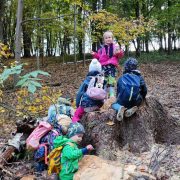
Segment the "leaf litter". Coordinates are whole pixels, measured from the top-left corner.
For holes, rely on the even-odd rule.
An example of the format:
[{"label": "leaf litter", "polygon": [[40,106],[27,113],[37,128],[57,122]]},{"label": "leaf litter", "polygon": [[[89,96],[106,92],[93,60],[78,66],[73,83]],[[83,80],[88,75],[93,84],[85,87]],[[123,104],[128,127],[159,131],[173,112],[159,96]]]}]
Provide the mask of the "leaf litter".
[{"label": "leaf litter", "polygon": [[[173,116],[175,121],[180,124],[180,63],[176,62],[164,62],[159,64],[155,64],[149,63],[140,65],[140,70],[146,81],[148,89],[148,96],[155,96],[169,112],[171,116]],[[154,175],[160,179],[180,179],[180,161],[180,145],[174,145],[168,146],[155,144],[151,151],[145,153],[137,154],[133,154],[128,151],[125,146],[122,150],[117,150],[117,160],[125,164],[127,163],[134,164],[138,167],[141,171],[150,172]],[[78,64],[77,73],[74,72],[74,64],[51,64],[41,70],[48,72],[51,76],[51,77],[43,79],[43,83],[49,85],[55,94],[60,89],[63,95],[71,96],[75,98],[78,88],[88,72],[88,62],[86,62],[86,66],[84,68],[82,64]],[[2,172],[5,174],[4,179],[11,179],[10,174],[15,174],[20,177],[29,176],[28,174],[34,174],[32,170],[32,162],[27,158],[13,162],[12,162],[5,168],[7,172]],[[4,147],[3,146],[11,136],[11,134],[15,129],[15,122],[18,117],[11,115],[2,112],[0,122],[1,133],[0,131],[1,138],[1,142],[0,147]],[[7,102],[11,104],[17,103],[14,97],[13,92],[6,92]],[[45,174],[40,174],[41,179],[46,179]],[[122,68],[119,68],[118,75],[122,74]],[[109,121],[108,125],[113,125],[113,121]],[[24,162],[26,162],[26,167],[21,171],[22,167],[24,167]],[[44,114],[41,116],[45,116],[48,114]],[[3,174],[1,172],[0,176]]]}]

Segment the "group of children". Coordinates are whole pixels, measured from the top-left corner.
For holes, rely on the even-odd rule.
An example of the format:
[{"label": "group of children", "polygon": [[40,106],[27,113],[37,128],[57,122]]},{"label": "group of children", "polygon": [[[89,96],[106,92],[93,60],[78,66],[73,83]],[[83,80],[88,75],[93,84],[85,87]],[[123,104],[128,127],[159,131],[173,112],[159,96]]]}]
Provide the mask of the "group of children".
[{"label": "group of children", "polygon": [[[63,147],[60,160],[61,162],[61,169],[59,173],[59,178],[62,180],[72,180],[74,174],[78,169],[78,163],[79,159],[81,159],[83,155],[94,149],[92,145],[89,145],[84,148],[80,149],[76,146],[82,141],[82,138],[85,132],[83,125],[80,122],[81,119],[86,112],[90,112],[95,111],[102,107],[105,101],[109,98],[115,97],[116,73],[120,58],[122,58],[124,54],[118,45],[113,43],[114,40],[112,32],[108,31],[103,34],[104,42],[104,46],[99,49],[97,53],[96,52],[92,52],[93,59],[89,66],[89,71],[85,79],[82,83],[78,91],[76,98],[76,109],[75,113],[70,103],[71,102],[60,99],[59,104],[64,104],[67,108],[60,106],[58,109],[58,114],[64,114],[71,118],[72,118],[72,122],[67,126],[66,131],[59,132],[58,135],[51,132],[49,136],[53,136],[53,146],[54,147],[50,146],[50,150],[51,150],[60,146],[64,146]],[[117,84],[116,100],[111,106],[117,113],[117,120],[122,121],[124,117],[129,117],[137,111],[138,107],[145,98],[147,91],[146,85],[144,80],[139,70],[137,70],[138,64],[137,60],[133,58],[129,58],[125,61],[124,66],[123,75],[119,78]],[[53,105],[49,108],[48,115],[48,120],[53,126],[58,129],[58,123],[54,126],[54,122],[58,120],[57,113],[57,107]],[[38,157],[38,152],[42,146],[35,152],[35,157]],[[41,141],[49,141],[42,138]],[[58,130],[62,130],[62,126]],[[61,120],[59,124],[61,125]]]}]

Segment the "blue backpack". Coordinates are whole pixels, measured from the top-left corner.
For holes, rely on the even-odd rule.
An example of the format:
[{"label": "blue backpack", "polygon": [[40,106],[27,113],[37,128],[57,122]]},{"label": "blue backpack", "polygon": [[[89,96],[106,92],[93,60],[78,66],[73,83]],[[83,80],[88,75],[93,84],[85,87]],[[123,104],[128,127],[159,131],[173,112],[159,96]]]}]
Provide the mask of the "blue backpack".
[{"label": "blue backpack", "polygon": [[118,98],[121,102],[125,103],[129,103],[127,104],[134,102],[132,103],[136,102],[140,94],[140,77],[138,75],[126,73],[127,74],[125,74],[120,78],[119,83],[120,94],[119,93]]}]

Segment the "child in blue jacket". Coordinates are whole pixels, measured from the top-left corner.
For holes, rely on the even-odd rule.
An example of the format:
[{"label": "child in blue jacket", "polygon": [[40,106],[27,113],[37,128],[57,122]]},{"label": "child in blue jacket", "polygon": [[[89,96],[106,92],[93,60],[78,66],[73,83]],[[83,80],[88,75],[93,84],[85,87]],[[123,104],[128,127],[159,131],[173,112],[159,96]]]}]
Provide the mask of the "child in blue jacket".
[{"label": "child in blue jacket", "polygon": [[105,100],[95,100],[89,97],[86,92],[88,88],[89,83],[93,76],[101,75],[102,68],[100,63],[99,63],[97,59],[93,59],[90,64],[89,67],[89,72],[86,77],[86,78],[81,85],[78,91],[76,98],[76,106],[77,108],[72,119],[72,122],[76,122],[80,120],[86,111],[87,112],[93,111],[98,109],[103,105],[104,101]]},{"label": "child in blue jacket", "polygon": [[118,79],[117,86],[117,98],[116,103],[112,104],[112,108],[117,111],[117,120],[122,121],[124,116],[127,117],[129,117],[136,112],[138,108],[137,108],[145,98],[147,93],[147,89],[146,84],[142,76],[141,77],[141,73],[138,69],[137,71],[138,63],[138,62],[136,59],[132,58],[129,58],[125,61],[124,66],[124,71],[122,76]]}]

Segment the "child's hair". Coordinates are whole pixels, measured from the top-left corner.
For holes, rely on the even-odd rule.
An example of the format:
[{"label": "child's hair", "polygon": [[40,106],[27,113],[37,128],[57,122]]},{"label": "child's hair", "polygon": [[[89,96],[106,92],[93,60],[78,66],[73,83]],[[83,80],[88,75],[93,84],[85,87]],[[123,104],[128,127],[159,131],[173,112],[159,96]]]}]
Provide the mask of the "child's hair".
[{"label": "child's hair", "polygon": [[128,72],[129,71],[136,70],[138,66],[138,61],[134,58],[131,57],[127,59],[124,64],[124,70]]},{"label": "child's hair", "polygon": [[105,33],[104,31],[103,38],[104,40],[105,36],[109,35],[113,36],[111,37],[114,38],[113,33],[110,31],[106,31]]}]

